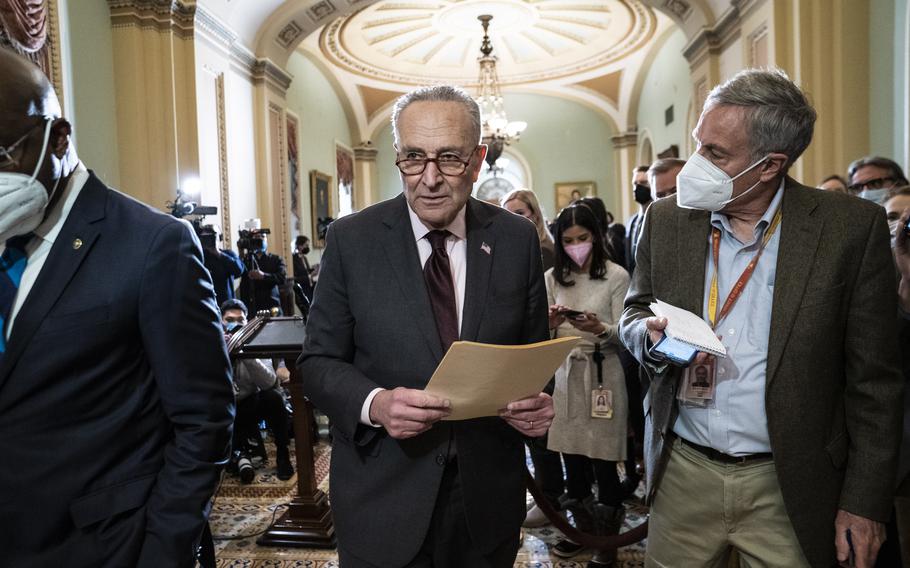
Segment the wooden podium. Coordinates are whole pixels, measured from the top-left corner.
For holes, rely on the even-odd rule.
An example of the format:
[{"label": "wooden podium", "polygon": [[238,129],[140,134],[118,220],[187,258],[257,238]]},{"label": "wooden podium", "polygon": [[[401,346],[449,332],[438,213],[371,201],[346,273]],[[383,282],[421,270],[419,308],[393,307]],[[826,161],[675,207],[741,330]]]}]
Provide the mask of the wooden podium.
[{"label": "wooden podium", "polygon": [[312,409],[303,394],[303,386],[295,362],[300,353],[305,335],[304,319],[299,317],[257,317],[232,337],[228,347],[231,359],[253,358],[258,359],[283,358],[288,361],[291,378],[290,383],[291,402],[293,407],[294,442],[296,451],[297,495],[292,501],[288,510],[275,521],[257,541],[259,545],[319,548],[335,548],[336,540],[331,512],[326,494],[317,488],[315,476],[311,426],[312,420]]}]

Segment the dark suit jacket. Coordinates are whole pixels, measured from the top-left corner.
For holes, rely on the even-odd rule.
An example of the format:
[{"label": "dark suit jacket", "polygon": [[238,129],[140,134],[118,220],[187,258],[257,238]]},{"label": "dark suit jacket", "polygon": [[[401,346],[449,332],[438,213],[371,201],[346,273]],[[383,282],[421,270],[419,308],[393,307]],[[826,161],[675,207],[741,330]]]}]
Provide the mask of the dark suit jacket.
[{"label": "dark suit jacket", "polygon": [[625,267],[631,275],[636,267],[636,244],[640,238],[640,235],[643,229],[644,217],[641,212],[637,212],[630,218],[628,226],[629,233],[625,241]]},{"label": "dark suit jacket", "polygon": [[209,276],[203,267],[199,242],[188,223],[166,216],[106,187],[93,174],[80,193],[37,279],[15,321],[7,352],[0,363],[0,460],[0,544],[4,565],[39,566],[193,567],[194,552],[222,466],[228,457],[233,410],[231,375]]},{"label": "dark suit jacket", "polygon": [[[359,424],[362,403],[374,387],[423,389],[443,356],[426,288],[404,195],[333,222],[328,232],[320,277],[307,326],[307,336],[299,363],[307,397],[330,417],[334,430],[331,472],[331,499],[340,547],[380,567],[404,566],[418,552],[428,528],[443,470],[451,429],[455,433],[467,521],[478,548],[487,553],[508,538],[516,538],[525,513],[523,476],[524,452],[521,435],[498,417],[456,422],[440,422],[423,434],[403,442],[390,438],[385,431]],[[523,344],[547,339],[546,294],[542,274],[539,241],[533,224],[504,210],[470,198],[467,211],[467,272],[461,339],[494,344]],[[483,252],[484,242],[492,253]]]},{"label": "dark suit jacket", "polygon": [[901,314],[899,320],[899,347],[901,355],[902,371],[905,383],[903,406],[904,412],[902,441],[899,456],[899,463],[896,481],[897,485],[904,484],[905,497],[910,498],[910,473],[910,314]]},{"label": "dark suit jacket", "polygon": [[[834,560],[834,520],[837,508],[884,522],[890,515],[900,426],[902,382],[897,363],[896,294],[894,269],[883,208],[849,196],[807,188],[788,178],[783,199],[783,214],[773,299],[767,366],[766,408],[771,445],[786,508],[806,557],[813,566],[830,566]],[[706,259],[710,232],[710,212],[680,209],[673,200],[659,200],[650,206],[639,246],[636,267],[621,324],[622,341],[641,362],[647,341],[644,319],[652,315],[647,307],[654,297],[702,315]],[[669,455],[670,434],[677,415],[676,392],[680,372],[671,366],[662,374],[653,376],[646,398],[646,467],[649,478],[649,498],[653,497]]]},{"label": "dark suit jacket", "polygon": [[311,268],[308,260],[305,255],[299,254],[295,252],[292,256],[294,281],[301,286],[303,292],[308,299],[312,301],[313,293],[313,279],[311,273]]},{"label": "dark suit jacket", "polygon": [[221,250],[215,249],[203,249],[204,267],[209,271],[214,287],[216,302],[219,307],[226,301],[234,298],[234,278],[242,276],[245,272],[245,266],[237,253],[228,249]]},{"label": "dark suit jacket", "polygon": [[[280,256],[269,253],[265,253],[253,256],[252,266],[248,266],[241,280],[240,291],[241,299],[246,304],[252,318],[257,311],[281,306],[279,287],[285,284],[287,276],[286,266],[284,261]],[[262,280],[253,280],[249,278],[249,271],[258,267],[265,275]]]}]

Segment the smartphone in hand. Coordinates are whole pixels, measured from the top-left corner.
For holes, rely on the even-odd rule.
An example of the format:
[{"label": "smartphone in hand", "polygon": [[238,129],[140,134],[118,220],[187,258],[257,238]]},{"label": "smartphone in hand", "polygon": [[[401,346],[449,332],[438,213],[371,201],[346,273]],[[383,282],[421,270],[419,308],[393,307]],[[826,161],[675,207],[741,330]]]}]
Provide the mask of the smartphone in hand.
[{"label": "smartphone in hand", "polygon": [[698,352],[696,348],[688,344],[664,335],[659,342],[651,348],[652,353],[662,357],[669,362],[678,366],[685,367],[692,363]]},{"label": "smartphone in hand", "polygon": [[576,310],[569,309],[565,309],[557,312],[557,314],[565,317],[569,319],[577,319],[582,316],[584,316],[584,312]]}]

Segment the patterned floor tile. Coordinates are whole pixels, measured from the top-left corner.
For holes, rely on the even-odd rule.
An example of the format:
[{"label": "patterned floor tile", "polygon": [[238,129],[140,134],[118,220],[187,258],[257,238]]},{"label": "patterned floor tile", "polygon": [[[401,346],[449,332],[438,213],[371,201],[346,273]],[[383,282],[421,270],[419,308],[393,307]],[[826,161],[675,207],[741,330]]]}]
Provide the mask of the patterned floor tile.
[{"label": "patterned floor tile", "polygon": [[[281,481],[275,476],[273,446],[269,441],[269,465],[259,465],[254,483],[247,485],[241,484],[237,478],[226,475],[215,501],[211,518],[212,531],[216,539],[217,568],[338,568],[335,550],[270,547],[256,545],[256,538],[284,511],[284,507],[296,494],[296,476],[288,481]],[[515,563],[515,568],[586,568],[590,551],[565,561],[549,553],[562,534],[551,526],[525,530],[525,538]],[[316,476],[320,489],[328,492],[328,472],[331,452],[329,445],[321,444],[314,448]],[[644,541],[619,550],[616,568],[638,568],[644,566]],[[627,511],[624,532],[646,520],[647,509],[641,505],[642,487],[638,487],[637,498],[626,503]]]}]

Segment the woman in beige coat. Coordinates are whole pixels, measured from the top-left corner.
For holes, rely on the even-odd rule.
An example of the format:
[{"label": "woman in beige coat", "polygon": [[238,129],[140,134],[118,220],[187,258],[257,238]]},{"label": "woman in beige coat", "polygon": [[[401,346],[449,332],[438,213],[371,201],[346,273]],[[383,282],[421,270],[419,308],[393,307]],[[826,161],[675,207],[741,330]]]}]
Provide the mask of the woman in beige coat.
[{"label": "woman in beige coat", "polygon": [[[624,517],[623,494],[615,463],[626,459],[628,403],[623,370],[618,355],[621,346],[617,329],[630,279],[626,271],[609,259],[596,218],[590,208],[582,203],[563,209],[556,222],[555,267],[545,274],[550,308],[550,326],[556,337],[579,336],[583,339],[557,371],[553,398],[556,415],[549,431],[548,449],[564,453],[568,499],[567,508],[571,511],[580,530],[604,535],[617,533]],[[564,539],[553,548],[556,555],[568,557],[578,554],[584,547]],[[616,557],[613,553],[598,552],[588,567],[611,566]],[[598,486],[597,499],[593,497],[589,473],[592,469]]]}]

